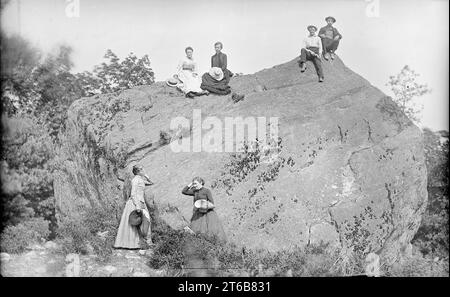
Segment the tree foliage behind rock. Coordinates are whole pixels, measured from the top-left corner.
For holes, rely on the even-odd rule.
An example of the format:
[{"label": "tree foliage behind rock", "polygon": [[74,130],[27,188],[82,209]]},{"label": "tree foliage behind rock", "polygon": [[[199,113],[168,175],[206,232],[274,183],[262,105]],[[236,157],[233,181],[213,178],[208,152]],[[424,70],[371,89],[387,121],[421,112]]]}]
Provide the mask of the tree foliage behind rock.
[{"label": "tree foliage behind rock", "polygon": [[435,255],[439,257],[448,257],[449,249],[449,199],[448,192],[449,178],[448,157],[449,149],[448,132],[434,132],[428,129],[424,129],[424,139],[428,177],[428,204],[426,212],[422,218],[422,222],[413,242],[426,255]]},{"label": "tree foliage behind rock", "polygon": [[390,76],[387,85],[391,87],[391,89],[394,94],[394,100],[404,113],[410,119],[416,123],[420,122],[420,114],[424,106],[418,104],[413,101],[414,98],[419,97],[431,92],[431,91],[426,84],[421,84],[417,82],[418,74],[407,65],[405,65],[400,72],[400,73],[394,76]]},{"label": "tree foliage behind rock", "polygon": [[33,217],[41,217],[50,221],[52,231],[56,226],[52,175],[55,168],[55,159],[57,148],[60,144],[59,134],[65,127],[68,107],[79,98],[96,94],[113,92],[144,84],[154,83],[154,74],[150,66],[150,61],[147,55],[139,58],[132,53],[121,61],[111,50],[107,50],[105,57],[107,61],[95,67],[92,72],[73,73],[72,48],[66,45],[59,46],[52,52],[45,55],[20,36],[8,36],[1,31],[1,49],[2,133],[2,146],[1,169],[3,205],[2,215],[3,227],[16,225]]}]

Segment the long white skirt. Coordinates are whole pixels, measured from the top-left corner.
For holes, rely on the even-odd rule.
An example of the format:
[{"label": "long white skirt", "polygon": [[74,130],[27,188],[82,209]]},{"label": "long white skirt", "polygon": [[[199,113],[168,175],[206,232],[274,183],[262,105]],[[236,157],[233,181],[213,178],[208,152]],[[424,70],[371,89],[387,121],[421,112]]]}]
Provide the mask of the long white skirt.
[{"label": "long white skirt", "polygon": [[116,238],[114,246],[116,248],[121,248],[136,249],[140,247],[139,242],[140,244],[140,235],[137,227],[129,224],[129,216],[132,211],[135,210],[135,207],[132,200],[128,199],[125,205],[122,215]]},{"label": "long white skirt", "polygon": [[189,92],[197,92],[199,93],[204,91],[200,88],[201,83],[202,83],[200,74],[195,77],[194,78],[193,72],[188,70],[183,70],[178,73],[178,77],[182,82],[182,84],[179,84],[178,87],[181,91],[185,93],[185,94]]}]

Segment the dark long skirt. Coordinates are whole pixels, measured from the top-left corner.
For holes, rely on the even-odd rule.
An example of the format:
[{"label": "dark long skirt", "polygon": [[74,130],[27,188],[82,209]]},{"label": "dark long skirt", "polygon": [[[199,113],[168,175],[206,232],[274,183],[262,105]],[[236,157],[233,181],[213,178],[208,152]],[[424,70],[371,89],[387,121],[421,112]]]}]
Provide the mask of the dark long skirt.
[{"label": "dark long skirt", "polygon": [[226,95],[231,93],[231,88],[228,84],[230,79],[228,71],[227,70],[224,74],[224,78],[220,81],[218,81],[213,78],[207,73],[203,74],[202,79],[201,89],[206,90],[212,93],[220,95]]},{"label": "dark long skirt", "polygon": [[199,233],[206,234],[211,236],[215,236],[222,241],[226,241],[226,235],[223,228],[218,216],[214,210],[209,210],[206,214],[195,210],[191,219],[190,227],[194,232]]}]

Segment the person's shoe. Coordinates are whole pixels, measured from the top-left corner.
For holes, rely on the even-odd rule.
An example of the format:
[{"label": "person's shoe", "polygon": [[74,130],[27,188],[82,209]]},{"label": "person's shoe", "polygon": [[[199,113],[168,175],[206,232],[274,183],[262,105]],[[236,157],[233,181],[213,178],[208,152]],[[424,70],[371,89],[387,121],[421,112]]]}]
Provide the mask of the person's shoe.
[{"label": "person's shoe", "polygon": [[242,95],[239,95],[235,93],[232,94],[232,99],[234,102],[235,103],[236,103],[244,99],[245,95],[241,94]]},{"label": "person's shoe", "polygon": [[186,92],[186,98],[194,99],[193,98],[195,97],[193,93],[192,92],[188,92],[187,94]]},{"label": "person's shoe", "polygon": [[325,60],[329,60],[330,56],[330,55],[327,51],[323,56]]},{"label": "person's shoe", "polygon": [[323,82],[324,80],[323,76],[322,78],[321,76],[319,79],[319,82]]},{"label": "person's shoe", "polygon": [[303,72],[306,70],[306,62],[305,64],[304,62],[300,64],[300,71]]},{"label": "person's shoe", "polygon": [[332,51],[330,54],[331,59],[334,60],[335,59],[335,55]]}]

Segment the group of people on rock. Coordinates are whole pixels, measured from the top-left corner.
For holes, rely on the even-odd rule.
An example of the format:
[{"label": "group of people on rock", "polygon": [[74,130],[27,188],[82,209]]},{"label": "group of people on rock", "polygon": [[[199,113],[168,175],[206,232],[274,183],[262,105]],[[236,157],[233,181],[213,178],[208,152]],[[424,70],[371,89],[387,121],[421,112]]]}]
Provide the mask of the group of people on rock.
[{"label": "group of people on rock", "polygon": [[[125,179],[123,190],[124,197],[126,201],[122,214],[114,245],[114,248],[129,249],[142,249],[153,246],[151,236],[151,218],[149,210],[154,207],[153,193],[145,190],[145,186],[153,185],[142,165],[136,165],[132,167],[133,179]],[[218,216],[214,210],[215,206],[211,191],[204,187],[205,181],[200,177],[195,177],[192,181],[182,189],[181,193],[185,195],[193,197],[193,213],[189,227],[185,225],[185,230],[194,234],[204,234],[215,237],[220,241],[226,241],[226,235],[222,225]]]},{"label": "group of people on rock", "polygon": [[312,61],[319,77],[319,82],[324,82],[324,73],[323,73],[321,57],[327,60],[335,58],[335,52],[337,49],[342,36],[333,25],[336,21],[335,17],[329,16],[324,19],[328,24],[319,30],[318,36],[316,35],[317,27],[313,25],[309,25],[307,28],[309,35],[304,38],[300,56],[299,65],[303,73],[306,69],[306,61]]},{"label": "group of people on rock", "polygon": [[[151,219],[149,210],[154,202],[152,194],[145,195],[145,187],[153,184],[141,165],[136,165],[131,169],[134,177],[125,181],[123,191],[126,202],[122,215],[114,246],[116,248],[137,249],[142,247],[142,240],[148,245],[153,245],[151,238]],[[186,57],[180,61],[175,78],[165,81],[170,86],[177,87],[190,98],[211,93],[222,95],[226,95],[231,93],[229,82],[233,74],[227,67],[227,56],[222,51],[223,45],[220,41],[214,44],[216,53],[211,57],[211,69],[200,77],[198,73],[198,68],[193,56],[193,50],[190,46],[185,49]],[[226,237],[223,227],[216,213],[211,191],[204,187],[205,181],[199,177],[195,177],[190,184],[186,185],[182,190],[182,194],[192,196],[194,206],[190,224],[184,228],[189,232],[207,234],[216,237],[220,240],[225,241]],[[311,24],[307,28],[309,34],[303,41],[299,63],[302,72],[306,71],[306,61],[312,61],[319,77],[319,82],[323,82],[324,77],[321,58],[333,60],[342,36],[333,25],[337,20],[330,16],[324,19],[328,24],[321,28],[316,36],[317,27]],[[232,96],[244,96],[234,94]]]},{"label": "group of people on rock", "polygon": [[[231,89],[229,85],[230,79],[234,74],[227,68],[227,55],[222,52],[223,46],[222,42],[215,42],[214,47],[216,52],[211,58],[211,67],[209,71],[205,73],[200,77],[198,73],[198,69],[197,64],[193,57],[193,47],[186,47],[185,52],[186,56],[178,63],[177,73],[165,82],[170,86],[179,88],[188,98],[193,98],[196,96],[208,95],[210,93],[221,95],[226,95],[231,93]],[[326,60],[333,60],[340,41],[343,37],[333,25],[336,21],[335,17],[329,16],[325,18],[327,25],[319,30],[318,35],[316,35],[317,27],[311,24],[307,28],[309,34],[304,38],[301,50],[299,64],[302,73],[306,70],[306,62],[311,61],[315,68],[320,82],[324,82],[324,75],[322,67],[322,57]],[[233,100],[238,101],[243,99],[244,95],[232,94]]]},{"label": "group of people on rock", "polygon": [[[231,88],[229,85],[230,78],[234,75],[227,67],[227,54],[222,53],[223,45],[221,42],[216,42],[214,46],[216,53],[211,58],[211,67],[209,71],[205,73],[200,77],[198,73],[198,67],[196,62],[193,57],[193,53],[194,51],[192,47],[186,47],[185,52],[186,56],[179,62],[176,74],[165,82],[170,86],[179,88],[188,98],[193,98],[196,96],[208,95],[210,93],[221,95],[227,95],[231,93]],[[231,96],[235,99],[243,99],[238,97],[243,97],[243,95],[239,95],[235,93]]]}]

